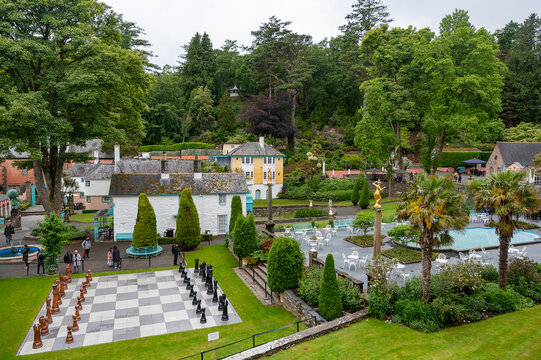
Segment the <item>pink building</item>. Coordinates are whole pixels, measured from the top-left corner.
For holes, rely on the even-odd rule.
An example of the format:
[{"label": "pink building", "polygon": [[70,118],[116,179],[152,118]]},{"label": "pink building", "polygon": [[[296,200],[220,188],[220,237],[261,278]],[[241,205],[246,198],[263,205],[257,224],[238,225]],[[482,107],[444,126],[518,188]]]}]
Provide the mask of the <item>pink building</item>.
[{"label": "pink building", "polygon": [[486,176],[496,173],[500,173],[508,170],[513,171],[525,171],[527,175],[527,181],[531,183],[541,184],[541,175],[535,171],[534,162],[534,157],[541,152],[541,142],[532,143],[510,142],[497,142],[497,143],[488,160],[486,166]]}]

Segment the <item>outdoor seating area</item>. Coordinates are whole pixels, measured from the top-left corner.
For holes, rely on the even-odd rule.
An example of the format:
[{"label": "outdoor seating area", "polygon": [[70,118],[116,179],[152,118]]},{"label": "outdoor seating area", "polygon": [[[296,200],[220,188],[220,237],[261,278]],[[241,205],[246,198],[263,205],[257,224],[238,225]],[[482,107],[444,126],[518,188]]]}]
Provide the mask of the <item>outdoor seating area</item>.
[{"label": "outdoor seating area", "polygon": [[484,211],[481,211],[477,212],[473,210],[469,210],[469,222],[472,223],[484,223],[482,224],[488,223],[493,220],[492,219],[492,215],[491,215]]}]

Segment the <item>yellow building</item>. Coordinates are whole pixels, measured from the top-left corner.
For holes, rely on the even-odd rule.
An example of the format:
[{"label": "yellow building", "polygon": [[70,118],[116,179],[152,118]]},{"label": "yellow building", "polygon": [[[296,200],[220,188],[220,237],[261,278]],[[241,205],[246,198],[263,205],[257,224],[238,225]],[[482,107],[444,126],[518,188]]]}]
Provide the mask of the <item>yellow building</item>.
[{"label": "yellow building", "polygon": [[264,138],[260,137],[258,142],[248,142],[241,145],[224,144],[224,155],[220,156],[220,163],[227,164],[230,168],[232,172],[244,173],[246,177],[249,190],[254,199],[266,199],[268,190],[268,182],[272,181],[272,197],[275,198],[282,189],[283,185],[283,167],[285,155],[281,153],[269,145],[264,143]]}]

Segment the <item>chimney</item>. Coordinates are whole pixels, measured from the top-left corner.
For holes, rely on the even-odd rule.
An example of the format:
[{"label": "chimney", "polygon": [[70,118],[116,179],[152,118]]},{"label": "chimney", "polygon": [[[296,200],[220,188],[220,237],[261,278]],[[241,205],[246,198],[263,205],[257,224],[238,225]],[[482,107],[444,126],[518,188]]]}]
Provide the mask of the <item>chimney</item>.
[{"label": "chimney", "polygon": [[99,161],[99,151],[97,150],[93,150],[93,154],[94,160],[93,159],[94,164],[97,164]]},{"label": "chimney", "polygon": [[117,143],[115,143],[114,148],[114,160],[115,166],[119,161],[120,163],[120,145]]},{"label": "chimney", "polygon": [[194,173],[200,173],[201,171],[201,162],[198,157],[198,155],[195,155],[193,170]]},{"label": "chimney", "polygon": [[163,159],[161,159],[161,171],[162,175],[163,173],[167,173],[167,160]]},{"label": "chimney", "polygon": [[263,149],[264,147],[265,142],[264,144],[264,138],[265,137],[261,136],[259,138],[259,144]]}]

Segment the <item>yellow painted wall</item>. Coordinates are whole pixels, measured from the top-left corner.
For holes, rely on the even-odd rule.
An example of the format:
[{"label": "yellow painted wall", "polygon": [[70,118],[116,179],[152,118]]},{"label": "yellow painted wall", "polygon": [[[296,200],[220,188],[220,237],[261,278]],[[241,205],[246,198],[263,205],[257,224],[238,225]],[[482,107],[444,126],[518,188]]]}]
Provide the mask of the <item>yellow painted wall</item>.
[{"label": "yellow painted wall", "polygon": [[263,158],[261,157],[254,157],[254,165],[253,163],[254,171],[254,184],[263,184]]},{"label": "yellow painted wall", "polygon": [[275,180],[275,184],[283,184],[283,159],[282,157],[278,157],[277,159],[276,157],[275,168],[275,174],[276,178]]},{"label": "yellow painted wall", "polygon": [[231,157],[231,171],[233,172],[237,172],[236,168],[237,169],[239,169],[242,171],[241,157]]}]

